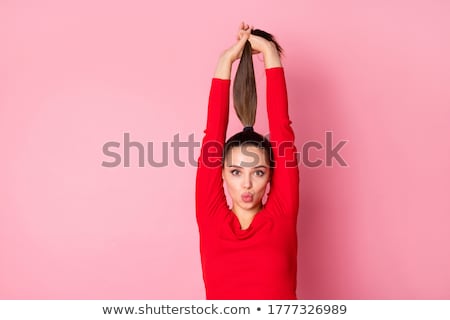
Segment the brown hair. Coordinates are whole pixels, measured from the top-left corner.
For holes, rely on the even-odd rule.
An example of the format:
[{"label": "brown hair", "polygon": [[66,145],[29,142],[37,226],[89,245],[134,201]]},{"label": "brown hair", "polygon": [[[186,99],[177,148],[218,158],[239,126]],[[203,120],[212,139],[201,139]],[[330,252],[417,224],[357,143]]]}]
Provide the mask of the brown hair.
[{"label": "brown hair", "polygon": [[[225,144],[223,154],[224,160],[229,151],[234,147],[246,145],[253,145],[265,150],[270,167],[274,167],[272,148],[270,142],[267,138],[256,132],[252,128],[255,122],[257,105],[257,100],[255,76],[254,71],[252,55],[252,47],[248,40],[244,47],[238,68],[237,69],[233,86],[233,97],[235,110],[238,117],[245,129],[229,138]],[[264,31],[257,29],[250,31],[254,35],[262,37],[274,43],[279,53],[282,54],[283,51],[280,45],[277,43],[272,35]]]},{"label": "brown hair", "polygon": [[[254,125],[255,121],[257,105],[257,99],[256,86],[252,54],[252,48],[250,42],[247,41],[243,49],[242,55],[236,73],[233,86],[233,98],[235,111],[239,119],[244,127],[251,127]],[[250,32],[254,35],[262,37],[269,41],[272,41],[281,55],[282,52],[282,47],[277,43],[272,35],[262,30],[255,29]]]}]

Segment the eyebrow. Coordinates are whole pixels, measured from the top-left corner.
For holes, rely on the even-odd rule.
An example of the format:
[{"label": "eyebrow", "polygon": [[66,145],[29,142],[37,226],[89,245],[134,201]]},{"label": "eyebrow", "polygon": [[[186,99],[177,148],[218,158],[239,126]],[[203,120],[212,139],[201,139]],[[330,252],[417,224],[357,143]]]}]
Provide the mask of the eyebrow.
[{"label": "eyebrow", "polygon": [[[264,168],[266,169],[269,167],[264,165],[260,165],[252,168],[255,169]],[[243,168],[242,166],[234,165],[228,165],[228,167]]]}]

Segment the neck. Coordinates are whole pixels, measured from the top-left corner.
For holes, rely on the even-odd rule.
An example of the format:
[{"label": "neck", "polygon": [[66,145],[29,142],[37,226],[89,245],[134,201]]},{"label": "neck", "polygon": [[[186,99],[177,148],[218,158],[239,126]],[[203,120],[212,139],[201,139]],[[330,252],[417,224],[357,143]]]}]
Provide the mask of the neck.
[{"label": "neck", "polygon": [[247,229],[250,225],[253,220],[254,216],[263,208],[262,204],[261,203],[258,207],[250,209],[249,210],[243,209],[233,205],[232,209],[231,209],[237,217],[241,225],[241,229]]}]

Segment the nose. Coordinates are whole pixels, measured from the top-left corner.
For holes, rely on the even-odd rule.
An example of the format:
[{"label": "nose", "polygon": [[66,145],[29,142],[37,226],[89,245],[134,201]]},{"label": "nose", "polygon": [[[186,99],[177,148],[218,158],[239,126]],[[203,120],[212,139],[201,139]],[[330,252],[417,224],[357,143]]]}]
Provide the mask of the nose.
[{"label": "nose", "polygon": [[250,174],[245,174],[243,178],[243,187],[246,189],[250,189],[252,186],[252,180]]}]

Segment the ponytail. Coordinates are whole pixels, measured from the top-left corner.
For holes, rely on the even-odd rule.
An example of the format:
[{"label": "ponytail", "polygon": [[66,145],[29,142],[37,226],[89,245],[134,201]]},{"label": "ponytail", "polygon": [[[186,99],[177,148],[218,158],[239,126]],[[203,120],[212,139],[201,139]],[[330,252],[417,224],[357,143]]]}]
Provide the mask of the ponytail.
[{"label": "ponytail", "polygon": [[249,41],[247,41],[243,49],[242,55],[236,73],[233,86],[233,92],[234,108],[239,119],[244,127],[253,127],[255,122],[257,102],[256,87],[251,45]]},{"label": "ponytail", "polygon": [[[224,147],[223,160],[232,148],[248,144],[256,146],[265,150],[270,168],[273,169],[274,165],[273,153],[270,141],[265,137],[253,130],[256,116],[257,100],[255,77],[252,55],[252,47],[248,40],[243,49],[242,55],[236,73],[233,86],[233,98],[235,111],[244,128],[244,130],[235,134],[227,140]],[[283,50],[271,34],[261,30],[256,29],[251,31],[252,34],[263,38],[274,43],[279,53],[282,54]]]},{"label": "ponytail", "polygon": [[[244,127],[253,127],[255,122],[257,105],[257,98],[255,76],[252,55],[252,50],[250,42],[247,41],[243,49],[242,55],[236,73],[233,86],[233,97],[234,107],[238,118]],[[274,43],[279,53],[281,54],[283,50],[279,44],[277,43],[272,35],[262,30],[255,29],[250,32],[254,35],[262,37]]]}]

